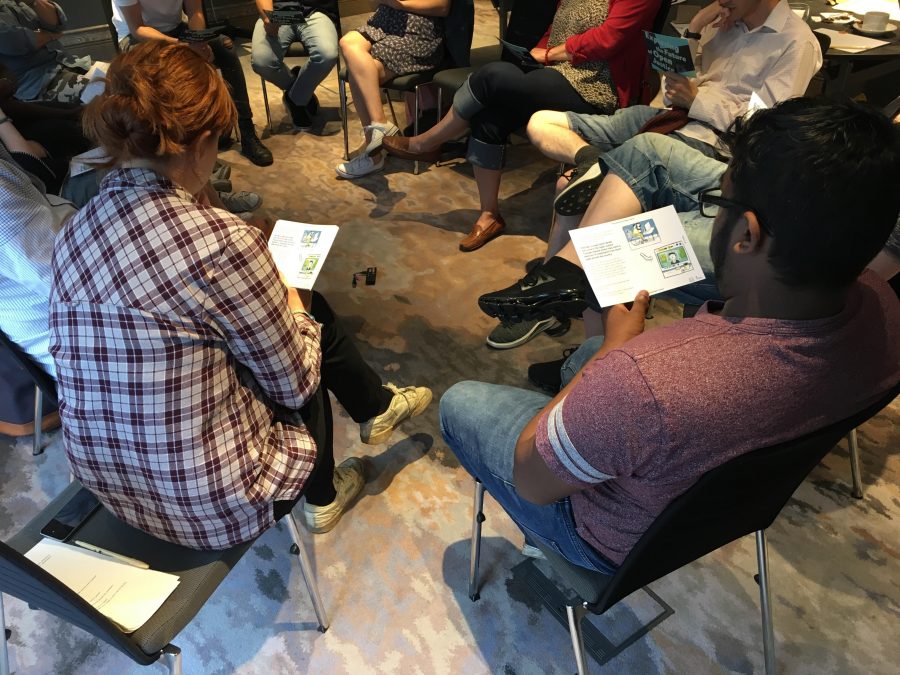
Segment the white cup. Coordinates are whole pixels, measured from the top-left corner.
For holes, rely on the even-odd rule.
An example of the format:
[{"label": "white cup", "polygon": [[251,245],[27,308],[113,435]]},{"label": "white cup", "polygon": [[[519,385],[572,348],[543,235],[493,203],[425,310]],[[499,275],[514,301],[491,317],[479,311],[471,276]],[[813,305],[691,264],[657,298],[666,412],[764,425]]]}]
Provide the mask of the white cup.
[{"label": "white cup", "polygon": [[881,32],[886,31],[890,13],[877,11],[872,11],[864,14],[861,26],[862,30],[873,32]]}]

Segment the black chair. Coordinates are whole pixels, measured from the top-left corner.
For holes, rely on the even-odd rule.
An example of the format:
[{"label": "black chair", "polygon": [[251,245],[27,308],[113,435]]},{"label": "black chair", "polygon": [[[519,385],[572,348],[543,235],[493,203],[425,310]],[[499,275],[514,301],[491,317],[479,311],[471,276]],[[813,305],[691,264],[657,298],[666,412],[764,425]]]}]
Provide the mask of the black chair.
[{"label": "black chair", "polygon": [[[742,536],[755,531],[756,537],[766,674],[775,673],[775,657],[765,533],[790,497],[810,472],[848,431],[874,416],[900,393],[899,382],[891,391],[869,407],[853,416],[795,440],[742,455],[704,474],[690,489],[675,500],[658,516],[636,544],[614,575],[600,574],[572,564],[546,547],[539,545],[551,566],[579,598],[577,604],[567,604],[568,621],[579,674],[587,673],[580,621],[587,612],[601,614],[631,593]],[[471,549],[469,595],[473,601],[478,599],[478,575],[484,486],[476,480]]]},{"label": "black chair", "polygon": [[[394,124],[399,127],[390,92],[414,93],[415,98],[413,127],[414,135],[418,135],[419,123],[420,87],[431,82],[435,74],[442,69],[468,65],[474,26],[474,0],[452,0],[449,13],[445,20],[445,59],[441,67],[430,71],[399,76],[383,84],[381,88],[385,95],[390,109]],[[348,82],[348,74],[345,66],[339,70],[339,92],[344,141],[344,159],[349,159],[349,134],[347,114],[348,106],[346,89]],[[415,173],[418,173],[419,163],[415,162]]]},{"label": "black chair", "polygon": [[113,8],[112,6],[113,0],[98,0],[102,8],[114,50],[117,54],[121,52],[117,31],[113,19]]},{"label": "black chair", "polygon": [[18,345],[11,340],[4,332],[0,330],[0,349],[5,349],[20,366],[27,372],[34,382],[35,386],[34,395],[34,420],[33,443],[33,455],[38,455],[43,452],[42,441],[42,424],[44,404],[45,400],[49,406],[58,406],[58,394],[55,380],[28,354]]},{"label": "black chair", "polygon": [[[198,551],[157,539],[118,520],[106,508],[99,508],[79,530],[76,538],[148,563],[151,569],[175,574],[180,577],[180,584],[147,622],[133,633],[126,633],[78,595],[23,555],[41,539],[40,530],[82,486],[74,481],[26,526],[6,543],[0,543],[0,628],[4,633],[0,662],[0,674],[9,674],[2,594],[6,593],[28,603],[30,607],[45,610],[103,640],[142,665],[153,664],[164,656],[172,675],[181,675],[181,650],[171,642],[194,617],[252,544],[248,543],[223,551]],[[289,513],[285,519],[294,543],[290,551],[297,555],[302,573],[316,613],[320,632],[328,629],[328,622],[297,523]]]},{"label": "black chair", "polygon": [[[267,89],[267,83],[264,77],[260,76],[260,80],[267,120],[267,126],[270,134],[273,134],[273,124]],[[294,58],[309,57],[308,49],[300,42],[293,42],[285,51],[284,58]],[[335,25],[338,37],[342,36],[342,30],[340,16],[339,14]],[[339,89],[341,84],[340,78],[341,64],[340,63],[340,54],[337,68]]]}]

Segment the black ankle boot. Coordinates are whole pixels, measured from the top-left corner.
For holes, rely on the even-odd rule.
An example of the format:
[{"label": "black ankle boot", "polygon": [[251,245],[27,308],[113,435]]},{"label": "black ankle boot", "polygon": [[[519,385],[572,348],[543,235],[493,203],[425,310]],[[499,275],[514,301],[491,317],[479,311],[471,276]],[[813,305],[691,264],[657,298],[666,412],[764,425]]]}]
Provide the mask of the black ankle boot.
[{"label": "black ankle boot", "polygon": [[265,145],[262,144],[256,133],[255,129],[252,124],[246,125],[242,124],[240,128],[241,136],[241,153],[257,166],[267,166],[272,164],[274,160],[272,154]]}]

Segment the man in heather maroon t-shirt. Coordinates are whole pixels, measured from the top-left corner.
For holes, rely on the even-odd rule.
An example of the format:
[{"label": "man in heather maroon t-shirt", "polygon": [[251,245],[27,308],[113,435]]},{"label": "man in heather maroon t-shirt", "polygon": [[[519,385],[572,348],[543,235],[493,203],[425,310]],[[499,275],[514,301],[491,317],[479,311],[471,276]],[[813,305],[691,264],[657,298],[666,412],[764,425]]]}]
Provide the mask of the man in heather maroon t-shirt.
[{"label": "man in heather maroon t-shirt", "polygon": [[708,470],[740,454],[801,436],[866,408],[900,380],[900,302],[887,284],[865,268],[886,242],[900,210],[900,130],[874,110],[852,102],[793,99],[736,124],[725,139],[733,156],[719,192],[700,199],[719,208],[709,246],[723,303],[707,303],[696,316],[643,334],[648,295],[640,291],[631,310],[619,304],[606,313],[605,339],[587,341],[568,364],[579,370],[557,396],[478,382],[459,382],[441,398],[441,431],[463,466],[483,483],[525,533],[527,543],[542,542],[575,564],[611,574],[658,514]]}]

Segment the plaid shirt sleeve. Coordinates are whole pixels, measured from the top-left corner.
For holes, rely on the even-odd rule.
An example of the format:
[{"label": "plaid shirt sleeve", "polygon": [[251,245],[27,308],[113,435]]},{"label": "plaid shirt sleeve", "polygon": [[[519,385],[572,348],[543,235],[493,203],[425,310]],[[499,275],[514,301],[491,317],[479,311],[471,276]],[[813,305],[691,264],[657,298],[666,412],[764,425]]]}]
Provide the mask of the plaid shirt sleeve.
[{"label": "plaid shirt sleeve", "polygon": [[287,303],[287,291],[280,278],[274,262],[258,231],[247,225],[233,228],[233,239],[213,274],[208,290],[212,305],[208,310],[222,331],[229,348],[238,361],[249,368],[262,391],[275,402],[288,408],[299,409],[318,389],[320,378],[320,325],[304,315],[292,315]]}]

